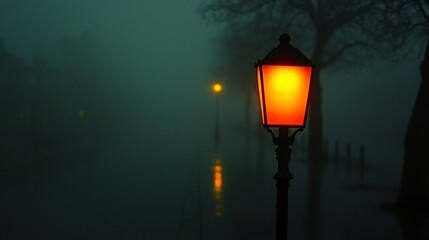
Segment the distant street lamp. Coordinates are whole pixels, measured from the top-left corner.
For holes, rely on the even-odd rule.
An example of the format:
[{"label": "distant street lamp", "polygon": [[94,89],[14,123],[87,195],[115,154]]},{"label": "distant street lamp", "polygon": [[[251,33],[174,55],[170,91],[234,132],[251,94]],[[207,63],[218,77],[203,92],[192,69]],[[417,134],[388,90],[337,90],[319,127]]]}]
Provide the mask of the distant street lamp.
[{"label": "distant street lamp", "polygon": [[222,90],[222,85],[219,83],[214,83],[212,89],[213,87],[213,92],[218,93],[220,93]]},{"label": "distant street lamp", "polygon": [[216,154],[219,154],[220,146],[220,125],[219,120],[220,116],[220,109],[219,96],[222,90],[222,86],[220,83],[216,83],[212,85],[212,89],[215,94],[216,99],[215,100],[215,125],[214,134],[215,146]]},{"label": "distant street lamp", "polygon": [[[290,38],[288,34],[282,34],[279,39],[280,43],[279,46],[271,50],[262,60],[258,60],[256,64],[259,99],[262,121],[265,128],[270,132],[274,143],[277,147],[275,151],[277,156],[278,168],[274,178],[277,183],[276,237],[276,239],[287,239],[288,192],[289,182],[293,177],[289,170],[289,162],[291,159],[291,146],[298,131],[302,131],[305,126],[309,100],[309,94],[311,87],[312,75],[314,64],[297,49],[291,46],[289,42]],[[278,138],[269,127],[278,127],[279,131]],[[289,128],[297,128],[293,134],[289,137]]]}]

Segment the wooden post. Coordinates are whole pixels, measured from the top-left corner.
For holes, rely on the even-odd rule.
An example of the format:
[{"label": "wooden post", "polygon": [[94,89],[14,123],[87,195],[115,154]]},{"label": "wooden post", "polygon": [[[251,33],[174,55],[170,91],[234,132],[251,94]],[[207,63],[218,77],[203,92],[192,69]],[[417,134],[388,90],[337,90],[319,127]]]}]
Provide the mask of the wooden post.
[{"label": "wooden post", "polygon": [[365,163],[364,150],[364,146],[361,145],[360,147],[359,162],[359,172],[360,184],[364,184],[365,170]]},{"label": "wooden post", "polygon": [[351,144],[349,143],[347,144],[346,153],[346,177],[349,178],[350,178],[351,174]]},{"label": "wooden post", "polygon": [[334,165],[334,170],[335,174],[337,174],[340,160],[339,157],[339,143],[337,140],[335,143],[335,148],[334,152],[335,150]]}]

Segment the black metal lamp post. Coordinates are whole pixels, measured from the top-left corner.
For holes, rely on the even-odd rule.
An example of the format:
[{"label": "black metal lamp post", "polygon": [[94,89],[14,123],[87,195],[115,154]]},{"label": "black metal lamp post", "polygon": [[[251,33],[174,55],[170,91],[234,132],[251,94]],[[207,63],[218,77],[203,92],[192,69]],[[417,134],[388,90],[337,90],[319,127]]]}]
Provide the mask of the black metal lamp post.
[{"label": "black metal lamp post", "polygon": [[[274,176],[277,183],[277,201],[276,224],[276,239],[287,239],[288,192],[289,182],[293,177],[289,170],[289,162],[291,159],[291,146],[298,131],[302,131],[305,126],[310,94],[312,75],[314,64],[297,49],[291,46],[289,42],[290,38],[288,34],[282,34],[280,37],[280,44],[269,52],[262,60],[258,60],[256,64],[260,109],[263,125],[270,133],[273,139],[274,144],[277,145],[276,152],[278,164],[278,169]],[[278,135],[277,137],[269,127],[279,127]],[[295,132],[289,136],[289,128],[296,128]]]},{"label": "black metal lamp post", "polygon": [[215,83],[214,85],[213,83],[212,89],[215,94],[216,99],[215,102],[215,122],[214,137],[216,154],[219,154],[220,148],[220,109],[219,96],[222,90],[222,85],[219,83]]}]

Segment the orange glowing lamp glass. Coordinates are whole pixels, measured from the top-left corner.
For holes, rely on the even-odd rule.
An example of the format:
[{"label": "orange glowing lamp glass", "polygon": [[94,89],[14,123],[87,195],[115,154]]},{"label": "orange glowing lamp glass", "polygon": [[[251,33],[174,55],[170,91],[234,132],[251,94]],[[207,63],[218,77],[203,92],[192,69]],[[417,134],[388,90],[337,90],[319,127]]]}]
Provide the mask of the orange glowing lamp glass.
[{"label": "orange glowing lamp glass", "polygon": [[272,50],[261,60],[256,63],[257,76],[259,99],[262,121],[264,127],[297,127],[301,128],[305,127],[307,113],[311,86],[312,75],[314,66],[312,62],[297,49],[293,47],[289,44],[290,38],[287,34],[283,34],[280,38],[280,45]]}]

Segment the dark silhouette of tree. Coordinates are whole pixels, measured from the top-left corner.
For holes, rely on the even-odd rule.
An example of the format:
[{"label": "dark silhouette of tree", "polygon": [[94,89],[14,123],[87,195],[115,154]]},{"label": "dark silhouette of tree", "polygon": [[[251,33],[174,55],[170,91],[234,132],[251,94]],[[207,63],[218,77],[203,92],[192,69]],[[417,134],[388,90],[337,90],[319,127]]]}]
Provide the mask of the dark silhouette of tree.
[{"label": "dark silhouette of tree", "polygon": [[314,80],[310,105],[309,120],[309,161],[319,161],[322,155],[323,137],[322,97],[321,74],[323,70],[339,62],[349,62],[356,63],[357,56],[363,56],[361,49],[370,47],[367,43],[369,39],[368,34],[376,18],[380,1],[370,0],[334,1],[318,0],[314,1],[308,0],[286,0],[282,1],[268,0],[238,1],[208,0],[200,6],[200,12],[207,18],[216,22],[225,24],[226,30],[222,39],[222,44],[229,53],[229,57],[223,56],[220,61],[225,61],[230,68],[221,68],[233,73],[234,78],[252,86],[254,77],[239,75],[243,70],[243,65],[248,67],[258,58],[262,57],[274,45],[277,38],[282,32],[288,32],[292,37],[292,43],[309,55],[316,67],[314,74]]},{"label": "dark silhouette of tree", "polygon": [[404,142],[404,148],[403,171],[397,202],[400,207],[410,209],[429,210],[429,179],[428,175],[429,167],[429,66],[429,1],[425,0],[398,0],[394,1],[389,1],[386,6],[390,13],[387,20],[381,26],[385,32],[398,38],[404,39],[404,46],[408,47],[406,51],[421,50],[425,48],[423,59],[420,65],[421,80],[419,88],[414,104],[412,112],[406,131]]}]

